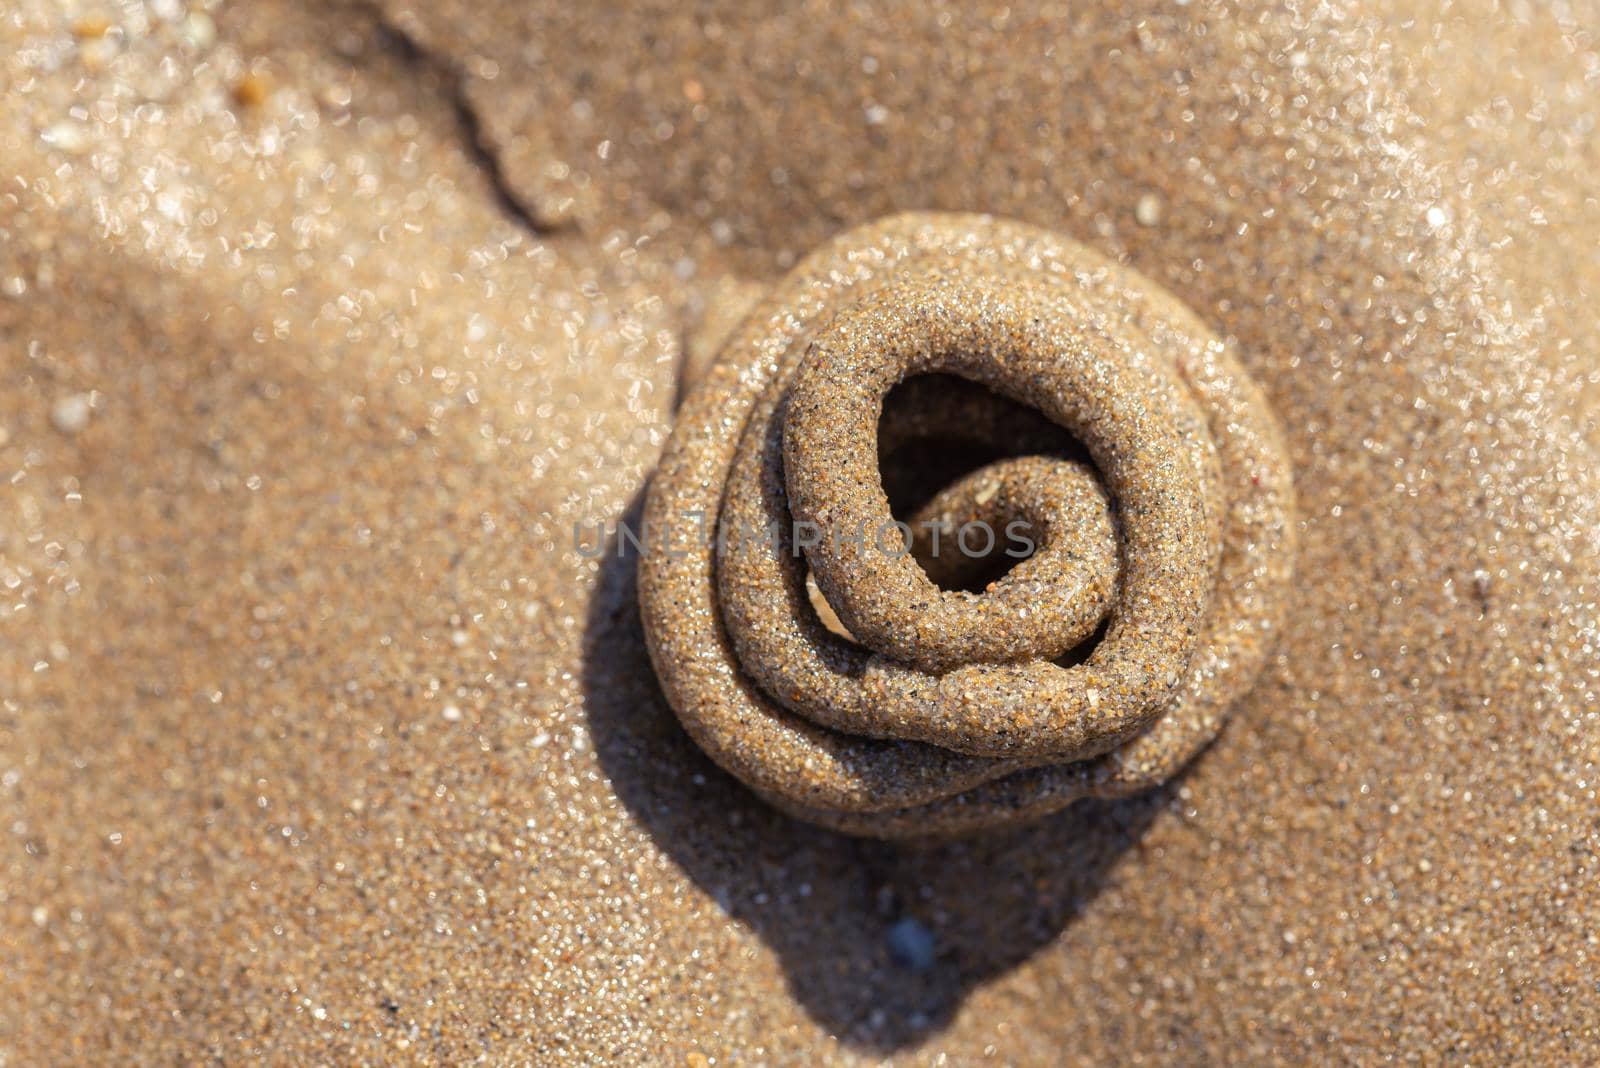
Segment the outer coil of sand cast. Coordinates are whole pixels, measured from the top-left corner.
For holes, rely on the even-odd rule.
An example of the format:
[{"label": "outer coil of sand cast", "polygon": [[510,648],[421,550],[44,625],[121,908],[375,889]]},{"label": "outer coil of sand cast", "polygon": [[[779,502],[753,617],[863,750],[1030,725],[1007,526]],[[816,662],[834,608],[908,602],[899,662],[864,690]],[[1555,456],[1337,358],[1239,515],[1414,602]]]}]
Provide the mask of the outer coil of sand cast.
[{"label": "outer coil of sand cast", "polygon": [[[869,836],[951,833],[1042,815],[1083,796],[1121,796],[1164,781],[1211,741],[1267,656],[1291,566],[1291,484],[1279,433],[1262,396],[1228,349],[1167,291],[1071,242],[1032,227],[975,216],[902,215],[845,234],[803,261],[743,323],[687,401],[650,491],[644,526],[653,533],[640,564],[640,603],[651,655],[668,701],[701,748],[767,800],[803,818]],[[996,393],[946,391],[926,411],[962,423],[949,432],[1027,448],[1025,421],[995,411],[1024,404],[1080,441],[1093,465],[1043,454],[1004,459],[962,476],[923,506],[917,523],[1025,520],[1039,534],[1037,551],[979,594],[937,587],[915,556],[886,551],[878,533],[894,522],[878,473],[883,398],[898,382],[936,373],[966,379]],[[807,567],[852,639],[826,628],[806,592]],[[1057,663],[1099,630],[1101,637],[1079,664]],[[700,537],[704,530],[776,532],[777,537]],[[793,532],[808,527],[822,536],[797,547]]]}]

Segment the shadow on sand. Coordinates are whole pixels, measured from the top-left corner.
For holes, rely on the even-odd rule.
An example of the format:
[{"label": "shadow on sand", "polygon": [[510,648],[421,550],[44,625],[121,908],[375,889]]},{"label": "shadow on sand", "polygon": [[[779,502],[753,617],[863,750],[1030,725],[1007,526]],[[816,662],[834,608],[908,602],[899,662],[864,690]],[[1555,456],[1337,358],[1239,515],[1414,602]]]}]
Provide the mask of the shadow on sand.
[{"label": "shadow on sand", "polygon": [[[654,681],[636,608],[635,553],[609,547],[586,625],[584,687],[589,723],[600,761],[619,798],[665,852],[732,917],[753,929],[780,959],[794,995],[818,1023],[845,1043],[879,1054],[915,1045],[947,1024],[971,988],[1020,964],[1071,924],[1107,881],[1120,856],[1138,847],[1145,830],[1170,801],[1170,789],[1117,803],[1085,802],[1032,826],[961,842],[909,845],[854,839],[799,823],[767,807],[711,763],[684,734]],[[637,523],[638,499],[626,518]]]}]

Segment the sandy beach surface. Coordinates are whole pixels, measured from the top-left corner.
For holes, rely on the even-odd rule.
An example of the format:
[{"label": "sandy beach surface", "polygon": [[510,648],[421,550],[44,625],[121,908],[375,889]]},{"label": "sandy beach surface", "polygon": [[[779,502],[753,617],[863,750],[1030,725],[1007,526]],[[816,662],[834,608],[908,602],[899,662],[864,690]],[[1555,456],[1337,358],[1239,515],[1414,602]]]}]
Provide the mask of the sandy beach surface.
[{"label": "sandy beach surface", "polygon": [[[0,1063],[942,1064],[1591,1063],[1600,1055],[1597,645],[1600,229],[1600,8],[1575,3],[645,4],[16,0],[0,11],[0,1009]],[[1282,426],[1296,494],[1295,575],[1278,645],[1215,745],[1156,791],[941,845],[854,839],[781,816],[720,770],[683,735],[647,658],[632,558],[577,553],[572,527],[635,515],[684,395],[742,309],[821,241],[906,209],[990,212],[1062,234],[1168,288],[1237,353]]]}]

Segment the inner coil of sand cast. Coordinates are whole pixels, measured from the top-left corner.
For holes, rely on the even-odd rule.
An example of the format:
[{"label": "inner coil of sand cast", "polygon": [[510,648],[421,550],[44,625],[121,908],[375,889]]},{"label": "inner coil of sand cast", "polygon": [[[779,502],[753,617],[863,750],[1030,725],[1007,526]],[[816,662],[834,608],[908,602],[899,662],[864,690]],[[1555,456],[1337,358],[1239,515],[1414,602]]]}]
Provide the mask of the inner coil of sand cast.
[{"label": "inner coil of sand cast", "polygon": [[[1042,815],[1083,796],[1123,796],[1166,780],[1212,740],[1268,653],[1290,575],[1291,485],[1277,425],[1233,353],[1169,292],[1072,242],[1032,227],[975,216],[906,215],[848,232],[801,262],[736,328],[688,399],[650,490],[644,525],[652,533],[640,562],[641,617],[663,692],[691,736],[718,763],[768,800],[800,817],[855,833],[884,836],[956,833]],[[932,531],[993,531],[988,554],[948,541],[935,551]],[[999,559],[999,532],[1022,529],[1033,551]]]}]

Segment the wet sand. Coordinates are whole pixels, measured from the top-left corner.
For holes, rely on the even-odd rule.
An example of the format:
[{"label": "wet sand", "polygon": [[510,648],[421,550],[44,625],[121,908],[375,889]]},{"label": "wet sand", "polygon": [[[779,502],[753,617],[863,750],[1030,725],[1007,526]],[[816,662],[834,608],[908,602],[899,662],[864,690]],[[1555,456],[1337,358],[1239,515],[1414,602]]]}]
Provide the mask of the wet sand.
[{"label": "wet sand", "polygon": [[[1594,1060],[1595,799],[1596,365],[1595,12],[1357,4],[1311,14],[1213,4],[762,12],[489,3],[92,7],[24,0],[0,14],[0,474],[0,994],[0,1056],[7,1060],[623,1063],[1244,1063],[1399,1060],[1566,1064]],[[1060,233],[1169,289],[1237,353],[1283,427],[1298,511],[1294,587],[1276,650],[1214,744],[1165,787],[949,845],[894,845],[835,834],[780,815],[704,758],[662,699],[636,609],[635,560],[574,552],[572,525],[636,515],[684,394],[684,339],[727,330],[707,302],[745,301],[834,234],[901,210],[988,211]]]}]

